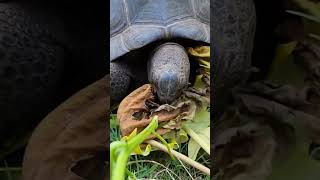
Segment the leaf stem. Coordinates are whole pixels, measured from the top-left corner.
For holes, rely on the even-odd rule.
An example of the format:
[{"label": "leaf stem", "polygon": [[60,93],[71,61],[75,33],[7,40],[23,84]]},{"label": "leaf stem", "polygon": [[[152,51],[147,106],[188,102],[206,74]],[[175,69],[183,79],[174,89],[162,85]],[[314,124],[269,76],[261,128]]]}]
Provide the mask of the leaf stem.
[{"label": "leaf stem", "polygon": [[152,120],[151,122],[145,129],[135,136],[130,140],[128,142],[129,148],[133,149],[132,150],[133,152],[134,148],[135,148],[143,142],[149,135],[153,133],[158,126],[158,118],[156,115]]},{"label": "leaf stem", "polygon": [[168,144],[165,140],[165,139],[160,136],[161,135],[156,132],[153,132],[154,135],[167,147],[168,151],[168,153],[172,159],[174,159],[173,155],[172,155],[170,146]]},{"label": "leaf stem", "polygon": [[[188,164],[199,170],[208,175],[210,175],[210,169],[199,163],[180,153],[174,150],[171,150],[172,155],[176,156],[175,157]],[[154,140],[149,140],[145,142],[153,146],[158,148],[163,151],[167,153],[169,153],[167,147],[160,143]]]},{"label": "leaf stem", "polygon": [[123,141],[116,141],[110,144],[110,168],[111,180],[124,180],[125,178],[125,174],[128,160],[131,154],[137,146],[139,146],[149,135],[153,133],[158,126],[158,118],[156,115],[152,120],[150,124],[142,131],[127,142]]}]

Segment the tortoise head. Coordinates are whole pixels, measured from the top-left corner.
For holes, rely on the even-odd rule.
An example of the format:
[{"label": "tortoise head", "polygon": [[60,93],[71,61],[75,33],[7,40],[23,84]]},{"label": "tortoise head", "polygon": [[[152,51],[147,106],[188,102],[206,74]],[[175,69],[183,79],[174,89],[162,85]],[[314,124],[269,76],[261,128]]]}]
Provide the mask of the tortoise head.
[{"label": "tortoise head", "polygon": [[159,75],[159,77],[158,82],[155,82],[154,84],[156,88],[158,97],[161,102],[167,103],[172,101],[180,95],[181,90],[180,86],[179,75],[175,72],[170,72],[166,71]]},{"label": "tortoise head", "polygon": [[183,89],[187,87],[188,85],[190,70],[190,65],[189,61],[188,56],[185,50],[181,45],[174,43],[165,43],[156,48],[150,59],[148,63],[148,76],[149,82],[153,84],[156,90],[159,100],[163,103],[169,103],[179,97]]}]

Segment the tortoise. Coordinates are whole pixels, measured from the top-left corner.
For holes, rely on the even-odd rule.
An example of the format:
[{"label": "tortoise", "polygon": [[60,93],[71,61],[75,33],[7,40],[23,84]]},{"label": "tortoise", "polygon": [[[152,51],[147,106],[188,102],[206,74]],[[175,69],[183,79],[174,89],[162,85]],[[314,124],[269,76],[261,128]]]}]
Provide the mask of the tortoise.
[{"label": "tortoise", "polygon": [[[132,83],[143,76],[147,77],[148,82],[153,84],[156,90],[158,98],[162,102],[170,102],[174,100],[188,84],[190,73],[190,63],[184,47],[186,47],[183,40],[209,44],[213,40],[214,53],[217,53],[215,61],[226,61],[224,62],[217,62],[218,67],[212,69],[225,68],[229,70],[220,70],[213,72],[217,74],[224,73],[231,73],[232,75],[223,76],[223,79],[234,82],[238,77],[234,75],[236,73],[241,75],[249,66],[255,27],[255,16],[254,5],[251,0],[215,0],[211,1],[211,10],[209,0],[164,0],[160,1],[142,0],[123,1],[111,0],[110,8],[110,64],[111,86],[111,103],[119,102],[128,92]],[[154,48],[151,52],[144,50],[139,58],[130,54],[139,50],[155,42],[151,49]],[[147,62],[139,60],[148,57]],[[220,80],[216,82],[222,83],[231,84]],[[210,19],[212,28],[210,30]],[[175,41],[179,39],[183,41]]]},{"label": "tortoise", "polygon": [[135,75],[131,67],[127,64],[122,63],[119,57],[129,52],[143,47],[155,41],[166,40],[157,47],[151,53],[148,63],[147,69],[143,71],[147,73],[148,81],[153,84],[156,90],[158,97],[161,102],[170,102],[175,99],[188,84],[190,72],[190,64],[187,53],[183,46],[170,41],[175,38],[183,38],[210,43],[210,30],[209,23],[210,23],[209,10],[210,0],[192,1],[179,0],[149,1],[142,0],[128,1],[124,1],[112,0],[110,5],[111,7],[110,24],[110,41],[111,95],[111,99],[118,101],[122,99],[126,94],[132,79]]}]

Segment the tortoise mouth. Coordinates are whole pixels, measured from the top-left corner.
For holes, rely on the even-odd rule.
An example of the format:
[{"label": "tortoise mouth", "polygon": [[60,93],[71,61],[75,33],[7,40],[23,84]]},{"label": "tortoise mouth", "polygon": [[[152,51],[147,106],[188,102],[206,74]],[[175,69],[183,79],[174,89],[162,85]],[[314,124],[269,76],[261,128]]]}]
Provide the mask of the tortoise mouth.
[{"label": "tortoise mouth", "polygon": [[180,93],[178,93],[182,91],[176,91],[175,93],[171,94],[164,93],[159,91],[157,91],[157,95],[159,100],[161,103],[165,103],[168,104],[172,102],[178,97],[179,97]]}]

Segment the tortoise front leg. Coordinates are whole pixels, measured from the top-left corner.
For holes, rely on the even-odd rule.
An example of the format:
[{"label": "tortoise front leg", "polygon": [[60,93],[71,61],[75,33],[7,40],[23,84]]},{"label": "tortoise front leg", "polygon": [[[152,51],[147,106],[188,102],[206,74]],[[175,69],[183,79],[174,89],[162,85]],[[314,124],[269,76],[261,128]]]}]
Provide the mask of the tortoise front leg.
[{"label": "tortoise front leg", "polygon": [[110,101],[111,99],[111,104],[114,104],[120,102],[128,93],[131,81],[132,81],[131,77],[129,75],[129,68],[125,63],[119,62],[111,62],[110,64],[110,68],[111,88],[111,96]]}]

